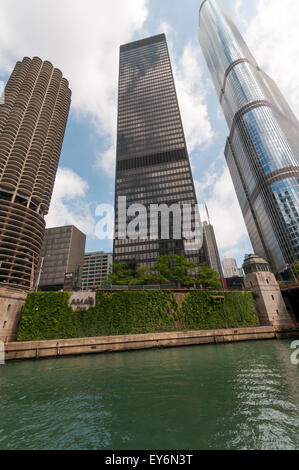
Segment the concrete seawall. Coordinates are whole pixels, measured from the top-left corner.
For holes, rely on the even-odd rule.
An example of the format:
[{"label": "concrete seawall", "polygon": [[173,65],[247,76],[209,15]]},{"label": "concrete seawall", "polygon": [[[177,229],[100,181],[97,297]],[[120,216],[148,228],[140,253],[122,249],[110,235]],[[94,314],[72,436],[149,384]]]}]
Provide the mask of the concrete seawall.
[{"label": "concrete seawall", "polygon": [[85,338],[24,342],[13,342],[5,344],[5,359],[10,360],[42,358],[108,352],[115,352],[156,348],[173,347],[193,345],[225,343],[243,341],[272,339],[286,337],[287,333],[278,334],[274,327],[257,327],[250,328],[215,330],[208,330],[181,332],[173,332],[129,335]]}]

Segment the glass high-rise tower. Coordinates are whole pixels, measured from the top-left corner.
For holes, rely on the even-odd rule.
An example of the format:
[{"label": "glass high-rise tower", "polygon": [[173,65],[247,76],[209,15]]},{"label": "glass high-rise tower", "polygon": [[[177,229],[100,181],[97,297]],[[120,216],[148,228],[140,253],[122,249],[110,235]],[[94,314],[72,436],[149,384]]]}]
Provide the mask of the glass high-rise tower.
[{"label": "glass high-rise tower", "polygon": [[225,155],[254,250],[260,256],[267,259],[275,273],[283,271],[287,265],[299,258],[299,123],[277,86],[269,76],[260,69],[240,33],[223,7],[215,0],[205,0],[200,7],[199,30],[199,40],[219,98],[230,131],[225,150]]},{"label": "glass high-rise tower", "polygon": [[[146,264],[151,267],[159,256],[165,254],[181,254],[198,263],[203,257],[201,250],[187,250],[188,241],[175,237],[171,229],[177,221],[170,215],[170,239],[163,239],[160,229],[161,217],[159,221],[159,239],[151,239],[149,231],[150,224],[148,219],[148,232],[141,238],[133,240],[128,237],[121,240],[119,236],[125,227],[119,226],[118,209],[118,197],[126,197],[126,208],[138,203],[147,207],[147,217],[150,215],[150,204],[165,204],[169,207],[173,204],[197,204],[194,186],[176,92],[165,34],[155,36],[120,46],[119,90],[115,198],[115,225],[114,262],[125,262],[133,269],[139,264]],[[192,211],[192,228],[195,228],[195,212]],[[131,221],[133,217],[127,217],[124,225]]]}]

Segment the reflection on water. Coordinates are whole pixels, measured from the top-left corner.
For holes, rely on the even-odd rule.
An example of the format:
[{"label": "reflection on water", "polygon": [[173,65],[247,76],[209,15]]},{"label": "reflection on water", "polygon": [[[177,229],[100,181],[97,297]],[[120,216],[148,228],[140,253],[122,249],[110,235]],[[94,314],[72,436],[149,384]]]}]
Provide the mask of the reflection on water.
[{"label": "reflection on water", "polygon": [[298,367],[290,363],[290,341],[264,341],[251,343],[242,343],[108,354],[24,362],[12,362],[0,367],[0,390],[1,408],[0,431],[0,449],[218,449],[299,449],[299,391]]}]

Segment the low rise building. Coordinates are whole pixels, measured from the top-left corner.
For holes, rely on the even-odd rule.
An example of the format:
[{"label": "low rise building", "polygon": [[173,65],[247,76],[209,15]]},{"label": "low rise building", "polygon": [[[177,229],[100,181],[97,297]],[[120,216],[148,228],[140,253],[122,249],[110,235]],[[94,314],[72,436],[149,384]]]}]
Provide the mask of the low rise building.
[{"label": "low rise building", "polygon": [[110,273],[112,273],[113,257],[111,253],[106,253],[102,251],[98,252],[86,253],[84,259],[83,273],[82,280],[82,289],[86,290],[94,288],[99,288],[102,282],[106,280]]},{"label": "low rise building", "polygon": [[47,291],[55,291],[63,289],[66,277],[71,275],[72,279],[71,289],[78,289],[81,287],[86,237],[87,236],[74,226],[65,226],[46,229],[45,235],[42,246],[36,278],[36,282],[38,290]]}]

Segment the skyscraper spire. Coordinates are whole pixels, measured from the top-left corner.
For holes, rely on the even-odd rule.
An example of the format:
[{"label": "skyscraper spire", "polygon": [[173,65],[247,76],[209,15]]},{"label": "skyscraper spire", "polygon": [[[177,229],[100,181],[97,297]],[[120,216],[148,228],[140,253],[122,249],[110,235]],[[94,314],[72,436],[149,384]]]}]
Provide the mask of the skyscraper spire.
[{"label": "skyscraper spire", "polygon": [[208,221],[210,225],[210,218],[208,208],[206,203],[205,202],[205,207],[208,220]]}]

